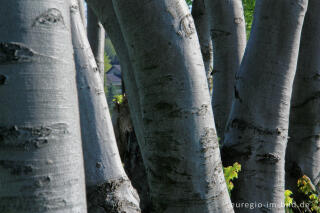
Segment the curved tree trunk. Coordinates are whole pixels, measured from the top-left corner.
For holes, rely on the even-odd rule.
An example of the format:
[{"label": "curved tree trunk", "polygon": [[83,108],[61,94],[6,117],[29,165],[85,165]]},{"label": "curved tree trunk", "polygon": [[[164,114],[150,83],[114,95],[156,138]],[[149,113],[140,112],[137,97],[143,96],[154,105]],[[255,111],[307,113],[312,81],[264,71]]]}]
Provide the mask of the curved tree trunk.
[{"label": "curved tree trunk", "polygon": [[[133,69],[129,57],[127,49],[115,12],[113,8],[112,0],[92,0],[87,2],[95,11],[101,22],[104,26],[108,34],[111,39],[120,60],[122,75],[124,81],[126,97],[127,97],[129,105],[130,117],[135,127],[141,127],[134,130],[139,141],[143,143],[144,139],[142,124],[142,118],[140,108],[139,96],[135,78],[133,74]],[[148,212],[152,208],[150,202],[150,198],[148,197],[149,189],[146,178],[135,181],[139,176],[144,173],[144,168],[141,167],[142,162],[140,162],[141,158],[138,156],[141,155],[137,153],[136,158],[128,160],[129,161],[124,160],[124,165],[129,176],[132,181],[133,186],[138,190],[141,203],[140,207],[141,207],[142,212]],[[125,144],[125,148],[130,148],[135,146],[134,142],[129,144]],[[132,170],[137,168],[142,169],[131,174]],[[138,152],[140,152],[140,148],[136,147]],[[116,113],[118,112],[114,111],[114,117]],[[135,175],[138,173],[139,175]]]},{"label": "curved tree trunk", "polygon": [[204,62],[207,79],[210,93],[212,90],[212,77],[211,73],[213,64],[212,39],[211,41],[210,30],[210,26],[209,17],[205,7],[204,0],[194,0],[192,6],[192,15],[194,20],[201,49],[202,57]]},{"label": "curved tree trunk", "polygon": [[104,56],[105,36],[105,31],[103,27],[92,10],[88,7],[88,18],[87,33],[89,42],[99,70],[102,81],[103,84],[104,82]]},{"label": "curved tree trunk", "polygon": [[296,191],[297,187],[297,179],[305,174],[310,178],[313,183],[319,187],[320,179],[320,113],[319,115],[320,107],[320,52],[320,26],[319,22],[320,18],[320,2],[316,0],[309,0],[308,9],[304,23],[302,34],[299,56],[297,71],[294,83],[291,107],[289,134],[290,138],[288,142],[286,161],[287,180],[288,186],[292,191]]},{"label": "curved tree trunk", "polygon": [[143,126],[136,126],[143,129],[145,138],[144,142],[139,141],[149,180],[151,195],[156,212],[229,212],[233,212],[222,170],[218,143],[215,131],[213,116],[210,101],[210,97],[198,39],[192,17],[184,0],[147,1],[143,0],[119,0],[113,1],[133,65],[140,98],[140,104],[143,121]]},{"label": "curved tree trunk", "polygon": [[[256,2],[256,7],[253,28],[245,55],[239,72],[236,77],[237,81],[234,101],[225,136],[225,143],[223,153],[228,155],[223,159],[238,160],[242,165],[242,170],[232,195],[235,203],[260,203],[265,206],[256,207],[255,212],[284,212],[283,204],[284,200],[284,167],[288,128],[291,93],[296,67],[302,26],[307,6],[307,0],[297,2],[296,0],[260,0]],[[248,212],[248,208],[242,206],[235,212]]]},{"label": "curved tree trunk", "polygon": [[149,187],[147,183],[147,176],[146,171],[144,166],[140,149],[136,135],[133,127],[127,98],[124,95],[123,102],[119,104],[117,103],[115,104],[112,116],[112,120],[119,150],[121,159],[124,164],[124,168],[136,190],[138,191],[141,202],[140,203],[141,212],[146,213],[152,212],[152,204],[150,198],[150,192]]},{"label": "curved tree trunk", "polygon": [[82,213],[87,213],[86,203],[83,162],[80,132],[78,107],[72,46],[70,31],[70,21],[69,4],[64,0],[48,1],[18,0],[2,1],[0,11],[0,121],[0,212],[7,213],[11,212],[28,213],[40,212],[45,213],[77,212]]},{"label": "curved tree trunk", "polygon": [[140,212],[139,205],[139,199],[128,178],[124,171],[120,158],[114,134],[107,103],[105,97],[103,86],[100,76],[97,71],[97,66],[84,30],[84,26],[81,22],[81,18],[78,11],[76,1],[73,1],[73,10],[71,15],[72,19],[72,31],[73,43],[75,51],[75,57],[77,68],[77,80],[79,96],[80,112],[82,134],[85,164],[87,192],[88,194],[88,206],[89,212],[95,213],[106,212],[124,213]]},{"label": "curved tree trunk", "polygon": [[208,15],[210,19],[210,28],[213,45],[213,72],[212,70],[213,80],[212,104],[218,136],[223,139],[226,124],[228,119],[232,104],[232,100],[234,95],[235,75],[240,66],[246,45],[246,32],[244,14],[243,8],[241,0],[205,0],[205,3]]},{"label": "curved tree trunk", "polygon": [[81,19],[86,30],[87,23],[87,20],[85,11],[84,0],[77,0],[78,2],[79,8]]}]

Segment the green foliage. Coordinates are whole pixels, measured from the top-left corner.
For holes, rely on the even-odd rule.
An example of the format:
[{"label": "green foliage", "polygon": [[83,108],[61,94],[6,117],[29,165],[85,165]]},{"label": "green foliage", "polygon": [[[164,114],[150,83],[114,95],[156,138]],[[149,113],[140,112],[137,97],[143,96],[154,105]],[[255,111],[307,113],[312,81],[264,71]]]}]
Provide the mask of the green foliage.
[{"label": "green foliage", "polygon": [[293,203],[293,198],[290,196],[293,194],[292,191],[288,190],[285,190],[285,205],[288,206],[292,205]]},{"label": "green foliage", "polygon": [[110,68],[111,70],[112,65],[111,64],[111,60],[110,60],[108,55],[105,53],[104,56],[104,68],[105,72],[109,71]]},{"label": "green foliage", "polygon": [[245,19],[246,23],[246,27],[247,39],[249,38],[251,30],[253,19],[254,10],[255,6],[255,0],[243,0],[244,12]]},{"label": "green foliage", "polygon": [[192,4],[193,0],[186,0],[187,3],[190,7]]},{"label": "green foliage", "polygon": [[233,180],[238,178],[238,174],[241,170],[241,165],[239,163],[235,162],[232,166],[224,167],[223,170],[229,193],[229,195],[234,187],[234,185],[232,181]]},{"label": "green foliage", "polygon": [[118,64],[119,62],[116,52],[112,43],[109,37],[108,36],[105,40],[105,50],[106,54],[109,58],[111,60],[111,64]]},{"label": "green foliage", "polygon": [[124,97],[124,95],[115,95],[112,101],[117,104],[119,105],[123,103]]},{"label": "green foliage", "polygon": [[320,196],[315,187],[311,181],[310,178],[305,175],[304,174],[297,182],[297,184],[299,191],[303,193],[307,198],[306,202],[308,203],[311,208],[310,208],[313,212],[320,213]]}]

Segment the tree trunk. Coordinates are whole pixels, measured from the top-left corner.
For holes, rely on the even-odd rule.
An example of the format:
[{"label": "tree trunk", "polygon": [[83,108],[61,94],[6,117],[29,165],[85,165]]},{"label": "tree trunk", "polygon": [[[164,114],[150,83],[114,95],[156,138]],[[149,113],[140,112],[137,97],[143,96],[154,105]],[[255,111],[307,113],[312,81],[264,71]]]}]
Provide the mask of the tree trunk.
[{"label": "tree trunk", "polygon": [[319,36],[320,32],[320,23],[319,25],[320,16],[319,12],[320,8],[320,2],[315,0],[309,0],[308,9],[304,23],[302,34],[299,56],[297,71],[294,83],[291,107],[289,137],[286,160],[287,180],[288,186],[292,191],[296,191],[297,187],[297,179],[305,174],[310,178],[313,183],[319,187],[320,179],[320,117],[319,113],[320,109],[320,59],[320,40]]},{"label": "tree trunk", "polygon": [[235,79],[235,75],[240,66],[246,45],[246,32],[243,7],[241,0],[205,0],[205,3],[210,21],[210,28],[213,45],[213,55],[214,59],[212,72],[213,76],[212,104],[218,136],[223,140],[225,128],[231,108],[234,94]]},{"label": "tree trunk", "polygon": [[85,164],[88,205],[89,212],[95,213],[106,212],[125,213],[140,212],[139,205],[139,199],[128,178],[124,171],[120,158],[114,134],[107,103],[105,97],[103,85],[97,70],[97,66],[88,41],[86,35],[77,6],[76,1],[73,1],[73,10],[71,15],[72,21],[72,34],[77,70],[77,80],[79,96],[80,112],[82,135]]},{"label": "tree trunk", "polygon": [[225,159],[241,161],[242,170],[232,195],[236,204],[236,212],[249,212],[245,206],[239,207],[240,203],[262,203],[263,207],[256,206],[255,212],[271,212],[275,213],[284,212],[283,204],[284,200],[284,162],[287,139],[291,93],[296,67],[302,26],[307,6],[307,0],[297,2],[296,0],[260,0],[256,2],[256,7],[253,28],[240,70],[236,77],[237,81],[232,109],[225,134],[225,141],[223,153]]},{"label": "tree trunk", "polygon": [[99,70],[102,81],[104,84],[104,56],[105,36],[105,31],[103,27],[92,10],[88,7],[88,20],[87,33],[89,42]]},{"label": "tree trunk", "polygon": [[138,126],[134,129],[143,128],[145,141],[139,143],[147,171],[152,199],[156,212],[229,212],[233,212],[222,170],[218,143],[216,135],[207,82],[198,39],[192,17],[184,0],[147,1],[143,0],[119,0],[113,1],[133,66],[140,97],[140,104],[144,126]]},{"label": "tree trunk", "polygon": [[147,176],[145,168],[143,162],[141,153],[132,123],[128,102],[126,96],[124,96],[123,102],[119,104],[117,102],[115,105],[112,116],[112,120],[119,150],[121,159],[124,164],[124,168],[136,190],[138,191],[141,202],[140,203],[141,212],[146,213],[152,212],[152,204],[150,198],[150,192],[148,184],[146,184]]},{"label": "tree trunk", "polygon": [[195,24],[198,36],[201,49],[202,57],[204,62],[207,79],[210,93],[212,90],[212,77],[211,73],[213,64],[212,39],[211,41],[210,30],[210,26],[209,17],[205,7],[204,0],[194,0],[192,6],[192,14]]},{"label": "tree trunk", "polygon": [[72,46],[70,31],[70,22],[69,3],[63,0],[50,1],[16,0],[2,2],[0,10],[0,122],[0,212],[7,213],[11,212],[28,213],[40,212],[45,213],[75,212],[86,213],[86,205],[84,175],[76,85]]},{"label": "tree trunk", "polygon": [[85,11],[84,0],[78,0],[78,2],[80,13],[81,19],[86,30],[87,23],[87,20]]},{"label": "tree trunk", "polygon": [[[134,126],[142,126],[142,118],[140,108],[138,89],[136,85],[136,80],[133,74],[133,69],[129,57],[127,49],[113,6],[112,0],[92,0],[87,2],[95,12],[98,17],[103,25],[112,41],[118,56],[120,59],[122,78],[124,82],[127,100],[128,99],[130,115],[126,115],[131,118]],[[149,189],[146,178],[135,181],[138,177],[142,177],[145,169],[141,167],[142,162],[141,161],[140,154],[136,153],[135,158],[124,162],[126,170],[131,180],[133,185],[138,191],[141,203],[140,207],[141,207],[142,212],[149,212],[152,208],[150,202],[150,198],[148,197]],[[143,143],[144,139],[143,129],[139,128],[134,130],[139,142]],[[130,143],[130,145],[126,144],[122,147],[124,148],[118,147],[123,150],[129,148],[130,151],[135,145],[134,143]],[[139,170],[131,174],[131,170],[139,168]],[[136,147],[137,152],[140,152],[140,148]],[[118,113],[115,110],[114,114]]]}]

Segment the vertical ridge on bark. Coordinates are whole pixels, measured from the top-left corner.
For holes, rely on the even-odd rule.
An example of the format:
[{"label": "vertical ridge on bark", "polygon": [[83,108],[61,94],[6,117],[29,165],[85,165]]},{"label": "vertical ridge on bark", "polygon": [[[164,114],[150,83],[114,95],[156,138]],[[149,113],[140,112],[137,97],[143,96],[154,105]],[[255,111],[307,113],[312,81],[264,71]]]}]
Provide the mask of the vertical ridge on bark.
[{"label": "vertical ridge on bark", "polygon": [[232,105],[232,99],[234,96],[235,75],[240,66],[246,45],[246,32],[243,6],[241,0],[204,0],[209,18],[210,28],[213,45],[213,69],[212,73],[213,77],[212,104],[218,136],[223,140],[225,128]]},{"label": "vertical ridge on bark", "polygon": [[102,81],[104,84],[104,57],[105,35],[105,31],[102,25],[92,10],[88,6],[88,18],[87,33],[89,42],[99,70]]},{"label": "vertical ridge on bark", "polygon": [[128,178],[124,171],[120,158],[111,121],[102,83],[95,60],[82,23],[76,1],[72,1],[72,11],[71,15],[72,21],[72,34],[77,70],[77,79],[79,98],[83,145],[84,153],[86,177],[86,182],[88,193],[88,206],[89,212],[95,213],[100,212],[130,213],[135,212],[140,212],[139,205],[139,199]]},{"label": "vertical ridge on bark", "polygon": [[85,10],[84,1],[85,0],[78,0],[79,9],[81,18],[82,21],[84,26],[85,26],[85,30],[86,30],[87,22],[87,18]]},{"label": "vertical ridge on bark", "polygon": [[[126,97],[127,97],[129,105],[130,116],[135,127],[134,133],[135,132],[139,142],[143,144],[144,138],[142,120],[140,105],[140,101],[139,94],[134,73],[128,53],[126,45],[114,10],[112,0],[89,0],[88,3],[94,11],[106,30],[114,46],[120,61],[123,80],[124,81]],[[151,208],[149,198],[144,195],[145,192],[142,192],[143,193],[138,195],[140,196],[141,203],[140,207],[142,212],[146,211]],[[135,184],[135,181],[132,181],[133,186],[137,189],[141,188],[139,184],[147,184],[147,179],[143,179],[144,183]],[[135,166],[140,166],[141,162],[137,163],[139,164],[131,167],[132,169]],[[128,163],[124,162],[126,167],[128,168]],[[137,190],[140,194],[141,191]],[[144,187],[148,189],[148,186]],[[128,174],[130,177],[130,172]]]},{"label": "vertical ridge on bark", "polygon": [[304,22],[302,33],[300,48],[297,71],[295,78],[291,103],[291,108],[289,128],[289,137],[286,160],[287,182],[289,188],[293,191],[297,191],[297,179],[301,177],[302,174],[306,174],[310,178],[313,183],[319,187],[320,179],[320,117],[319,113],[320,107],[320,77],[320,40],[319,36],[320,32],[320,27],[319,23],[320,17],[320,2],[315,0],[309,0],[308,8]]},{"label": "vertical ridge on bark", "polygon": [[[262,203],[263,207],[253,210],[257,212],[270,212],[275,213],[284,212],[284,189],[285,185],[284,174],[285,151],[287,142],[290,102],[293,82],[298,56],[301,31],[308,1],[304,0],[298,2],[294,0],[258,0],[256,4],[253,27],[240,70],[236,77],[237,81],[235,89],[235,96],[225,135],[225,143],[223,148],[224,159],[240,161],[242,165],[242,170],[232,194],[234,203]],[[248,209],[243,207],[235,210],[237,212],[248,212]]]},{"label": "vertical ridge on bark", "polygon": [[1,78],[0,89],[0,203],[0,212],[7,213],[11,212],[28,213],[40,212],[45,213],[76,212],[83,213],[87,212],[85,193],[84,171],[80,132],[79,116],[75,75],[75,69],[70,31],[70,21],[69,4],[63,0],[50,1],[16,0],[3,1],[0,10],[0,74]]},{"label": "vertical ridge on bark", "polygon": [[[219,147],[215,130],[210,98],[201,52],[192,17],[184,0],[171,0],[157,1],[135,0],[126,1],[118,0],[113,2],[128,49],[131,61],[133,65],[140,98],[140,104],[143,121],[143,130],[145,141],[139,143],[147,170],[151,194],[156,212],[182,212],[186,213],[197,212],[233,212],[229,196],[226,187],[220,159]],[[175,98],[171,98],[173,91]]]},{"label": "vertical ridge on bark", "polygon": [[202,57],[204,62],[207,78],[210,94],[212,90],[212,77],[211,73],[213,64],[213,57],[212,42],[210,34],[210,25],[208,13],[206,10],[206,6],[205,5],[204,0],[194,0],[192,6],[192,14],[197,32],[201,49]]}]

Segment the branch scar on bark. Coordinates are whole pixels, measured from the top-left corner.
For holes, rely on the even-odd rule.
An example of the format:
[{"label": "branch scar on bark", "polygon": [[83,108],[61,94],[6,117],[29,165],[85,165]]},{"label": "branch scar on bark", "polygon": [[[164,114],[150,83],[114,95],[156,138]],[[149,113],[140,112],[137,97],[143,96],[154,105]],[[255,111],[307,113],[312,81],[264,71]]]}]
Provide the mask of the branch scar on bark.
[{"label": "branch scar on bark", "polygon": [[60,11],[61,10],[59,10],[55,8],[51,8],[49,9],[36,18],[32,26],[40,26],[38,25],[47,26],[58,26],[60,25],[65,26],[65,23],[62,15]]},{"label": "branch scar on bark", "polygon": [[215,39],[221,37],[225,37],[231,35],[231,33],[226,31],[216,29],[212,29],[211,31],[211,35],[212,39]]},{"label": "branch scar on bark", "polygon": [[240,24],[244,21],[243,18],[239,17],[235,18],[234,17],[234,21],[236,24]]},{"label": "branch scar on bark", "polygon": [[5,84],[7,80],[7,77],[4,75],[0,74],[0,86]]},{"label": "branch scar on bark", "polygon": [[182,18],[180,22],[180,31],[179,29],[178,33],[180,36],[184,36],[188,38],[190,38],[190,37],[195,31],[195,29],[193,19],[191,14],[188,14]]},{"label": "branch scar on bark", "polygon": [[265,153],[267,154],[260,155],[256,155],[257,159],[257,161],[259,161],[263,163],[275,164],[275,163],[279,162],[281,158],[277,154],[271,153]]},{"label": "branch scar on bark", "polygon": [[31,62],[31,58],[35,55],[35,52],[31,49],[22,44],[13,42],[0,42],[0,65],[4,64],[15,63]]},{"label": "branch scar on bark", "polygon": [[20,127],[16,126],[6,127],[0,127],[0,148],[3,149],[9,148],[11,149],[13,148],[17,150],[23,150],[27,151],[41,148],[47,145],[52,137],[57,136],[65,135],[69,133],[68,130],[68,124],[58,123],[51,125],[47,126],[35,127]]}]

